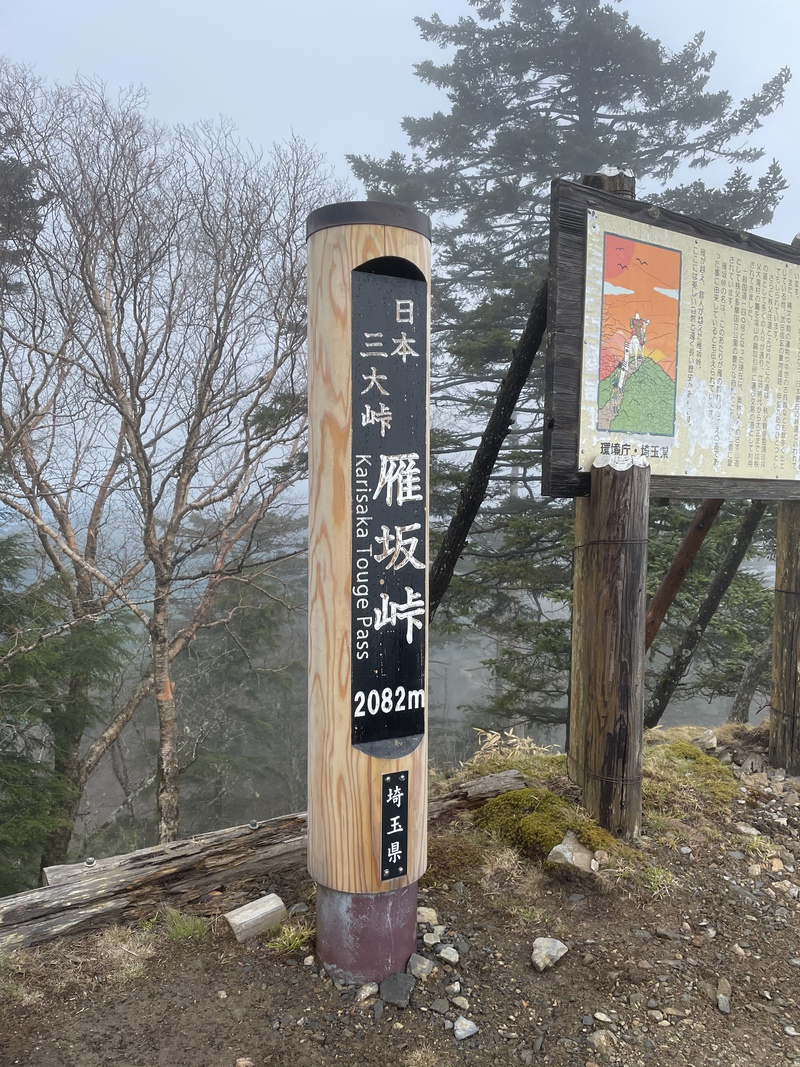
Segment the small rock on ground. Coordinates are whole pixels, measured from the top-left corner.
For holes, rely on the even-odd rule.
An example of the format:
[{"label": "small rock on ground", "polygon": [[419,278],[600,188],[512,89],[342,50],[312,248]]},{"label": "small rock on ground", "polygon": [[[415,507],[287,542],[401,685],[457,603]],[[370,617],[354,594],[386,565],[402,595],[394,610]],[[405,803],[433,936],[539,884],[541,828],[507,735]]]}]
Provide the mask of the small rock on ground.
[{"label": "small rock on ground", "polygon": [[471,1036],[477,1033],[479,1028],[475,1022],[463,1016],[459,1016],[454,1023],[454,1035],[457,1040],[462,1040]]},{"label": "small rock on ground", "polygon": [[566,945],[557,938],[537,938],[534,942],[531,961],[536,969],[541,972],[550,968],[567,953],[568,949]]}]

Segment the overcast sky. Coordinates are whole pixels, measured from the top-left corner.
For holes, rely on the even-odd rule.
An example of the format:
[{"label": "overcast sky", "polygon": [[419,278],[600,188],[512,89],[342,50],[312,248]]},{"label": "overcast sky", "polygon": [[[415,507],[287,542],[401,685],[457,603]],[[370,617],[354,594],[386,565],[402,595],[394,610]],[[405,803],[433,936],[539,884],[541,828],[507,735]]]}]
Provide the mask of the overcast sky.
[{"label": "overcast sky", "polygon": [[[381,156],[405,145],[398,123],[404,114],[426,115],[437,107],[437,92],[419,84],[411,68],[416,61],[441,54],[421,41],[412,17],[438,12],[446,22],[473,11],[464,0],[222,0],[28,0],[4,5],[0,17],[0,49],[13,60],[30,64],[46,79],[70,80],[77,72],[100,76],[111,87],[141,83],[151,92],[151,114],[165,122],[188,121],[224,114],[234,119],[245,138],[265,146],[294,132],[322,150],[342,177],[350,174],[343,157],[349,152]],[[718,53],[713,86],[749,95],[783,65],[798,67],[784,107],[757,135],[767,152],[780,160],[791,186],[767,235],[788,242],[800,229],[800,48],[800,0],[704,0],[673,0],[661,6],[649,0],[630,0],[620,5],[649,33],[676,49],[698,31],[706,31],[706,47]]]}]

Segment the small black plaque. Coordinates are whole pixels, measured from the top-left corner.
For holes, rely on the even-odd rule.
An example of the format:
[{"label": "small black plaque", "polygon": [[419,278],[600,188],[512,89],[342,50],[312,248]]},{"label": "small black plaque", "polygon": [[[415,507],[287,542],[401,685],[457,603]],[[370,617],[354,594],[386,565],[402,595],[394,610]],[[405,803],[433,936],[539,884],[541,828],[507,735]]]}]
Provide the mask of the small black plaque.
[{"label": "small black plaque", "polygon": [[409,772],[401,771],[382,775],[382,786],[381,809],[382,813],[381,852],[381,882],[405,876],[408,871],[408,798]]},{"label": "small black plaque", "polygon": [[425,663],[427,610],[427,283],[410,278],[355,271],[352,275],[352,491],[353,509],[351,687],[351,743],[364,747],[381,743],[372,754],[389,759],[384,743],[407,738],[421,739],[425,728]]}]

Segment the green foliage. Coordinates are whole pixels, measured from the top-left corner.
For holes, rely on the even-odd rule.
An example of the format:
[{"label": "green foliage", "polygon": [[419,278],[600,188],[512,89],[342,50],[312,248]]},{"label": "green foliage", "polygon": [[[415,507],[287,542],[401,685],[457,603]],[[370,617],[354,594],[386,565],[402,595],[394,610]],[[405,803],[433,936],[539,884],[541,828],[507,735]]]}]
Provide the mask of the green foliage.
[{"label": "green foliage", "polygon": [[128,631],[123,623],[69,622],[69,600],[61,583],[55,579],[30,581],[26,578],[29,561],[19,536],[0,537],[0,802],[0,896],[37,884],[41,856],[48,840],[71,830],[70,812],[78,795],[76,783],[64,768],[70,757],[68,738],[83,731],[99,714],[98,696],[123,661]]},{"label": "green foliage", "polygon": [[[685,677],[678,691],[681,697],[702,696],[708,699],[733,696],[744,668],[757,648],[772,632],[774,593],[762,574],[746,562],[735,576],[707,630],[695,656],[690,674]],[[703,597],[733,538],[746,503],[730,501],[723,506],[681,588],[653,644],[648,661],[647,678],[650,686],[654,686],[662,666]],[[669,502],[651,501],[648,551],[648,596],[652,596],[671,562],[694,514],[697,502]],[[768,512],[748,555],[750,559],[775,556],[774,513]]]},{"label": "green foliage", "polygon": [[[716,56],[703,50],[703,34],[697,34],[677,52],[670,52],[609,3],[542,0],[469,0],[470,13],[449,25],[436,16],[416,19],[423,40],[448,52],[447,62],[424,61],[415,65],[418,78],[446,93],[449,107],[430,116],[403,120],[411,155],[395,152],[387,158],[349,157],[355,174],[373,195],[414,203],[443,218],[435,233],[450,297],[454,283],[482,299],[491,292],[490,306],[524,307],[542,270],[535,265],[546,254],[549,184],[554,177],[580,177],[608,163],[632,168],[646,197],[658,194],[669,206],[734,226],[761,225],[770,218],[786,184],[776,162],[758,177],[744,171],[764,156],[749,138],[782,101],[789,72],[783,69],[748,98],[736,103],[729,93],[708,88]],[[680,180],[686,168],[703,169],[714,163],[729,166],[729,175],[721,189],[699,179],[686,183]]]},{"label": "green foliage", "polygon": [[59,814],[62,804],[73,796],[73,789],[68,781],[50,769],[11,752],[4,751],[0,744],[0,897],[34,886],[39,877],[39,860],[44,842],[51,833],[64,827],[65,821]]},{"label": "green foliage", "polygon": [[[0,156],[0,294],[12,290],[19,290],[23,285],[19,276],[24,266],[31,243],[40,229],[42,212],[47,202],[47,196],[37,195],[34,168],[4,154]],[[0,136],[0,153],[4,147]]]},{"label": "green foliage", "polygon": [[206,941],[212,928],[210,920],[202,916],[182,912],[174,908],[166,908],[161,914],[160,918],[166,932],[167,939],[171,942],[197,944]]},{"label": "green foliage", "polygon": [[[608,163],[633,169],[640,197],[741,230],[769,222],[786,185],[778,162],[764,163],[764,151],[751,140],[764,118],[782,104],[789,71],[783,69],[743,101],[712,85],[715,55],[704,50],[702,33],[673,53],[637,26],[615,4],[586,0],[468,0],[464,17],[449,25],[436,16],[416,19],[423,41],[447,53],[441,64],[426,58],[415,67],[419,79],[442,90],[447,102],[432,115],[403,120],[409,149],[384,158],[348,157],[369,196],[414,203],[433,215],[437,256],[434,279],[435,314],[440,326],[433,392],[435,431],[431,505],[432,545],[457,504],[464,461],[471,455],[491,409],[495,388],[547,268],[550,182],[557,177],[579,178]],[[539,494],[543,390],[540,358],[523,394],[485,501],[437,619],[437,626],[453,630],[463,626],[485,638],[496,690],[479,711],[482,721],[564,721],[570,648],[571,510],[561,502],[543,502]],[[769,597],[754,575],[738,575],[680,693],[730,694],[764,629]],[[727,520],[717,525],[650,658],[651,676],[659,671],[677,635],[686,625],[729,538]],[[686,506],[654,508],[650,574],[659,581],[691,513]],[[718,186],[697,175],[713,164]]]},{"label": "green foliage", "polygon": [[247,822],[273,814],[302,810],[305,805],[307,708],[306,634],[305,630],[306,570],[305,557],[291,552],[303,534],[295,522],[286,519],[263,525],[258,536],[268,539],[279,556],[282,545],[287,554],[270,567],[231,577],[221,587],[208,625],[175,661],[173,673],[185,712],[186,738],[181,758],[184,767],[182,781],[188,832]]}]

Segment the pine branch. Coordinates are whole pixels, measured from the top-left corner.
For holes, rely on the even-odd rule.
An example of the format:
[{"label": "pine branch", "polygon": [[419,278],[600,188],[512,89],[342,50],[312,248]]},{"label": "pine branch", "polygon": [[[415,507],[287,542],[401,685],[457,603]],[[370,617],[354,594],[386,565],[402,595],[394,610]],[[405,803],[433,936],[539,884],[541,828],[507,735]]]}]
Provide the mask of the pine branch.
[{"label": "pine branch", "polygon": [[429,618],[432,620],[449,584],[473,522],[484,499],[490,478],[504,440],[508,432],[515,407],[529,374],[546,329],[548,288],[546,281],[537,293],[531,312],[519,343],[514,351],[508,371],[498,390],[495,405],[473,460],[461,493],[458,506],[451,520],[431,569],[429,597]]}]

